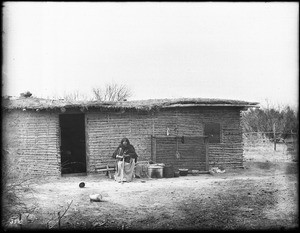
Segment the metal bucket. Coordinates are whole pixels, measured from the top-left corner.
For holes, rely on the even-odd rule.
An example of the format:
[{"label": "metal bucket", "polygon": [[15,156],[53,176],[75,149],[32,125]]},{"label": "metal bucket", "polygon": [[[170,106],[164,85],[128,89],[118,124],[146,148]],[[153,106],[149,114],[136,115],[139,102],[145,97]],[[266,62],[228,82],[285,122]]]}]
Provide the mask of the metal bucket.
[{"label": "metal bucket", "polygon": [[152,178],[163,178],[163,167],[161,166],[154,165],[150,165],[148,168],[148,175]]}]

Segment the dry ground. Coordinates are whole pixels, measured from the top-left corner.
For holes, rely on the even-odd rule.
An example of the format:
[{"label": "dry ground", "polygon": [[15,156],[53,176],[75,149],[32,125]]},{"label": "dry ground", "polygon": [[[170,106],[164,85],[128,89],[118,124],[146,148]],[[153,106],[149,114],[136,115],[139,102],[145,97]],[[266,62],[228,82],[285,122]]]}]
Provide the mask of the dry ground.
[{"label": "dry ground", "polygon": [[[23,222],[23,228],[47,228],[47,221],[49,228],[58,228],[57,214],[60,210],[61,215],[72,200],[72,203],[61,221],[61,228],[74,229],[190,229],[289,229],[298,227],[298,163],[289,161],[287,153],[283,152],[277,153],[263,151],[264,159],[258,159],[259,152],[249,149],[246,153],[245,169],[229,170],[222,174],[203,174],[195,176],[189,175],[185,177],[154,179],[136,179],[132,182],[123,184],[117,183],[103,175],[91,175],[84,177],[66,177],[54,179],[40,180],[32,184],[29,189],[24,192],[22,197],[25,203],[37,207],[30,217],[31,222]],[[99,193],[103,196],[103,202],[90,202],[89,195]],[[82,180],[86,184],[85,188],[79,188],[79,184]]]}]

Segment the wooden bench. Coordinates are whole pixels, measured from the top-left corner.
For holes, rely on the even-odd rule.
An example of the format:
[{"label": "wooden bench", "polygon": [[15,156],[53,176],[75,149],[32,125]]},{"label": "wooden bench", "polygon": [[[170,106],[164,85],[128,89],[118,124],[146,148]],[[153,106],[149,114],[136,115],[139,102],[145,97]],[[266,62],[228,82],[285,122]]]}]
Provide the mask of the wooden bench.
[{"label": "wooden bench", "polygon": [[[107,160],[99,162],[98,163],[95,167],[95,172],[97,173],[102,172],[106,172],[106,176],[109,176],[107,177],[112,178],[112,172],[114,173],[116,171],[117,167],[117,161],[115,160]],[[149,161],[137,161],[136,165],[138,164],[149,165]]]},{"label": "wooden bench", "polygon": [[116,160],[108,160],[101,162],[95,166],[95,172],[99,173],[100,172],[106,172],[106,176],[109,176],[107,177],[112,178],[112,172],[115,172],[116,170],[117,165]]}]

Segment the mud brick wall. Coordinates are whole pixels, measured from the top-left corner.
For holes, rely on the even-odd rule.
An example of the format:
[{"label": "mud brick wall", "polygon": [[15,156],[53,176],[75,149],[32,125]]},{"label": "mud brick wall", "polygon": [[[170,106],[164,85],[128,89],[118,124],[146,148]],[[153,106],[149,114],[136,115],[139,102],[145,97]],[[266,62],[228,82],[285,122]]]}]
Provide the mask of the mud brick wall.
[{"label": "mud brick wall", "polygon": [[217,122],[221,123],[221,143],[209,143],[209,162],[210,166],[221,166],[221,165],[225,168],[238,168],[243,166],[243,141],[241,121],[241,113],[239,109],[231,108],[224,108],[217,114],[212,119]]},{"label": "mud brick wall", "polygon": [[[191,170],[195,170],[196,169],[204,172],[207,168],[206,163],[206,148],[205,139],[202,137],[198,137],[184,136],[184,138],[180,137],[174,137],[166,136],[164,137],[153,137],[153,144],[155,145],[156,151],[154,155],[157,163],[171,164],[175,169],[184,168]],[[179,158],[177,157],[177,153],[179,153]]]},{"label": "mud brick wall", "polygon": [[169,127],[170,137],[176,135],[175,127],[178,131],[178,136],[204,136],[204,125],[209,122],[220,123],[221,127],[221,143],[208,144],[209,166],[239,167],[243,164],[243,150],[241,120],[240,110],[238,108],[218,107],[205,107],[201,108],[188,108],[166,109],[155,112],[147,112],[127,111],[123,113],[101,112],[90,112],[86,114],[87,145],[88,171],[94,173],[96,165],[110,159],[113,152],[116,148],[123,137],[129,138],[130,142],[134,145],[139,156],[139,161],[152,159],[151,142],[151,135],[156,136],[165,136]]},{"label": "mud brick wall", "polygon": [[[200,108],[181,108],[165,109],[153,112],[149,112],[132,110],[123,112],[118,112],[94,110],[89,110],[85,113],[86,141],[86,150],[87,172],[94,173],[96,168],[100,163],[111,159],[112,154],[120,142],[123,137],[127,137],[135,147],[140,161],[153,159],[153,152],[151,146],[151,135],[159,137],[162,136],[167,137],[167,128],[169,128],[170,138],[176,136],[175,128],[177,128],[178,136],[194,137],[203,136],[205,123],[213,122],[221,124],[221,143],[210,143],[208,147],[209,165],[213,166],[236,167],[242,166],[243,160],[243,147],[240,109],[229,107],[202,107]],[[18,159],[18,168],[24,172],[30,171],[30,174],[41,175],[60,175],[60,151],[59,144],[60,140],[59,117],[59,113],[51,111],[13,110],[3,114],[3,149],[9,151],[10,155]]]},{"label": "mud brick wall", "polygon": [[52,113],[47,111],[41,112],[31,111],[14,110],[3,114],[2,131],[3,131],[2,144],[4,150],[8,151],[9,161],[13,163],[9,169],[14,169],[13,172],[19,172],[26,175],[51,175],[55,176],[60,175],[59,137],[58,124],[58,114]]},{"label": "mud brick wall", "polygon": [[127,112],[120,114],[98,111],[100,112],[90,112],[86,114],[86,124],[87,156],[87,168],[88,172],[94,172],[96,167],[100,165],[100,163],[110,160],[113,153],[120,143],[122,138],[127,137],[132,145],[134,146],[139,157],[139,161],[150,159],[151,153],[152,120],[148,114]]},{"label": "mud brick wall", "polygon": [[[239,108],[219,107],[205,107],[201,108],[187,108],[177,109],[174,113],[173,121],[164,122],[174,129],[177,123],[179,137],[180,136],[204,136],[204,127],[205,123],[220,123],[221,139],[221,143],[209,143],[208,147],[209,167],[216,166],[231,167],[241,167],[243,164],[243,143],[241,121],[241,112]],[[160,133],[165,133],[162,126]],[[161,121],[160,126],[164,125]],[[162,115],[168,115],[166,112]],[[167,120],[169,117],[163,117]]]}]

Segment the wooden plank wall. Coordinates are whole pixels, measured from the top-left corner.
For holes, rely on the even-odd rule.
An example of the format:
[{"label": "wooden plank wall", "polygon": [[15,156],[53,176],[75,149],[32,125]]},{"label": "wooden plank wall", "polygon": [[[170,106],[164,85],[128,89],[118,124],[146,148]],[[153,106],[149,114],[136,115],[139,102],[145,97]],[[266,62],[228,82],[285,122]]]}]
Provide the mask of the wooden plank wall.
[{"label": "wooden plank wall", "polygon": [[47,112],[25,111],[15,110],[4,114],[3,115],[3,123],[2,123],[4,135],[3,136],[3,149],[9,151],[8,157],[10,156],[9,161],[14,162],[14,168],[20,173],[28,175],[51,175],[55,176],[60,175],[60,160],[59,149],[58,114]]}]

